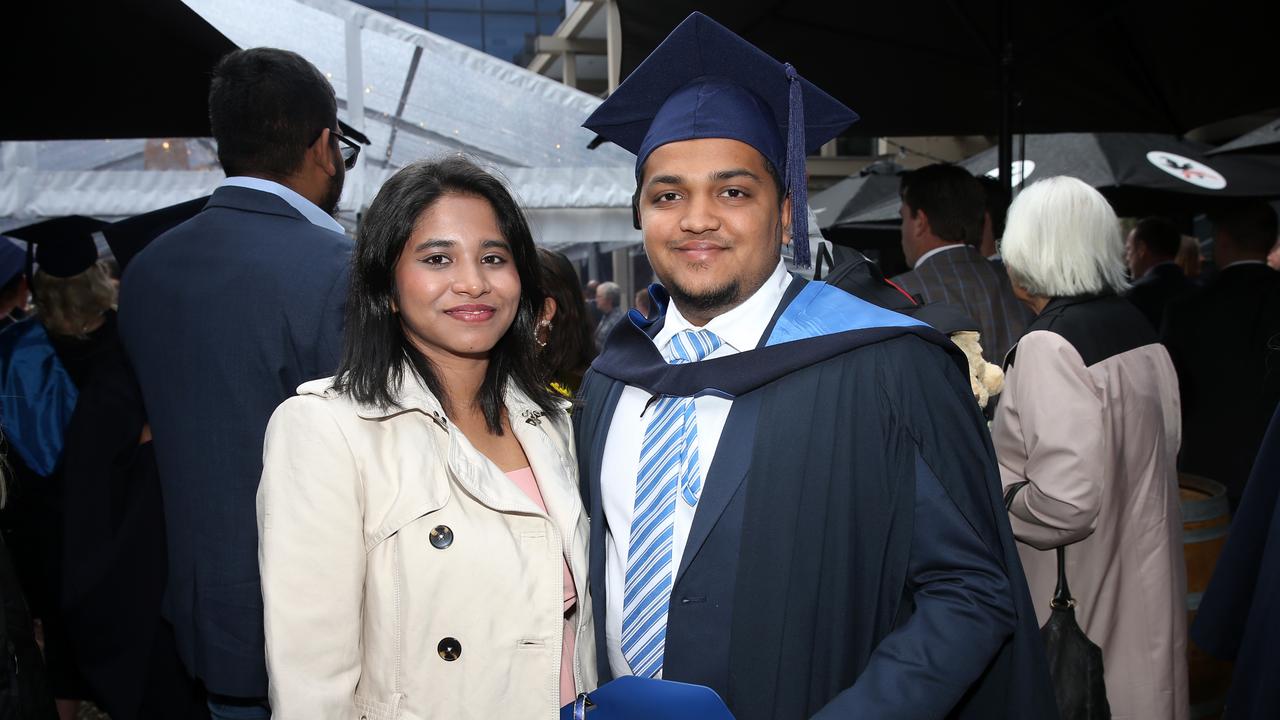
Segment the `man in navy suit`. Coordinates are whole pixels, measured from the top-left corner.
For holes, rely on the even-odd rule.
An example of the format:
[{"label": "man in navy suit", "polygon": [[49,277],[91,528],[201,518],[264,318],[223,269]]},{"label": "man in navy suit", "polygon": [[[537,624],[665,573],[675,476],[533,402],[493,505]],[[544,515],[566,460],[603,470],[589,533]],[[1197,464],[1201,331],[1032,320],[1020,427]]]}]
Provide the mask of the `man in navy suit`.
[{"label": "man in navy suit", "polygon": [[1220,270],[1209,284],[1167,304],[1161,336],[1178,372],[1184,438],[1179,456],[1179,469],[1225,484],[1233,514],[1241,501],[1244,488],[1268,424],[1280,400],[1280,273],[1264,263],[1280,226],[1275,210],[1263,200],[1242,199],[1211,214],[1214,236],[1214,260]]},{"label": "man in navy suit", "polygon": [[[581,386],[575,420],[583,491],[592,516],[590,572],[600,680],[628,674],[704,685],[716,690],[739,720],[817,718],[1052,718],[1057,714],[1034,614],[1001,500],[992,445],[971,393],[964,356],[946,336],[916,320],[858,299],[839,288],[790,276],[780,256],[784,237],[807,238],[804,158],[857,119],[850,109],[704,15],[694,13],[587,119],[585,126],[637,155],[636,217],[660,286],[652,286],[653,318],[630,312],[617,326]],[[795,246],[796,265],[809,265],[807,242]]]},{"label": "man in navy suit", "polygon": [[189,671],[205,685],[213,718],[269,718],[254,508],[265,428],[272,411],[304,381],[332,374],[338,361],[351,243],[332,216],[357,147],[338,134],[335,93],[325,77],[300,55],[259,47],[227,54],[215,69],[209,97],[211,125],[227,178],[198,215],[156,239],[128,265],[121,290],[119,330],[141,385],[152,428],[166,514],[169,571],[164,609],[174,628],[181,658]]}]

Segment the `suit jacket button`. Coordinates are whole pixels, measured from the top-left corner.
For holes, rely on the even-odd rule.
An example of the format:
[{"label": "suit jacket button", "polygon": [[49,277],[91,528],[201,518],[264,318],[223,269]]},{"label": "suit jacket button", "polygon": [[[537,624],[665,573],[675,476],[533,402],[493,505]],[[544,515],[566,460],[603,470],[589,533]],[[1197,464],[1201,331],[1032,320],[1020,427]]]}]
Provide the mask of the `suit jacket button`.
[{"label": "suit jacket button", "polygon": [[436,527],[430,532],[429,539],[430,543],[434,548],[443,550],[449,547],[453,541],[453,531],[447,526],[441,525]]},{"label": "suit jacket button", "polygon": [[446,637],[440,641],[437,647],[438,653],[443,660],[451,662],[459,658],[462,651],[461,643],[453,637]]}]

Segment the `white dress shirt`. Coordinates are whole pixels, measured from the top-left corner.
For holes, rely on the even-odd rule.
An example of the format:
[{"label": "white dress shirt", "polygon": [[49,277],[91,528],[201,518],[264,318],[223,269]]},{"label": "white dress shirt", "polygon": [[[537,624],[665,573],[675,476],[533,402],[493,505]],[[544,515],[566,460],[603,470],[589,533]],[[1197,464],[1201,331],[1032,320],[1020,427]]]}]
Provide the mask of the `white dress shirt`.
[{"label": "white dress shirt", "polygon": [[[601,487],[603,510],[607,519],[606,543],[606,636],[610,666],[615,676],[632,674],[621,647],[626,572],[635,488],[644,433],[654,408],[646,408],[651,395],[642,389],[628,385],[622,392],[612,418],[602,460]],[[723,343],[707,359],[727,356],[757,347],[792,278],[780,261],[773,273],[758,290],[740,305],[708,322],[703,328],[717,335]],[[728,399],[705,395],[695,399],[701,476],[704,483],[732,404]],[[678,496],[675,515],[671,571],[673,577],[679,567],[696,509]],[[673,302],[669,305],[663,328],[652,340],[668,362],[672,356],[670,341],[680,331],[699,328],[688,322]]]},{"label": "white dress shirt", "polygon": [[314,225],[346,235],[345,229],[330,215],[291,188],[267,179],[247,176],[233,176],[225,179],[219,187],[231,186],[251,189],[274,194],[288,203]]}]

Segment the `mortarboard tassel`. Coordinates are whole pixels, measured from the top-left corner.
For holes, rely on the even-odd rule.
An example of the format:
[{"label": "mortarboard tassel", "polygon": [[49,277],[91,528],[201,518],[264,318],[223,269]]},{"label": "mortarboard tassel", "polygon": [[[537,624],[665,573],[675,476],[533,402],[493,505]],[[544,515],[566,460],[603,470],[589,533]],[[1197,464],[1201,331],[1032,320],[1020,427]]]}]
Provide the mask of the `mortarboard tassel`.
[{"label": "mortarboard tassel", "polygon": [[802,88],[798,74],[791,64],[787,63],[785,67],[789,85],[788,129],[787,137],[786,160],[787,165],[786,174],[791,196],[792,210],[791,234],[794,263],[796,267],[808,268],[810,264],[810,252],[807,223],[808,216],[807,185],[805,158],[805,127]]}]

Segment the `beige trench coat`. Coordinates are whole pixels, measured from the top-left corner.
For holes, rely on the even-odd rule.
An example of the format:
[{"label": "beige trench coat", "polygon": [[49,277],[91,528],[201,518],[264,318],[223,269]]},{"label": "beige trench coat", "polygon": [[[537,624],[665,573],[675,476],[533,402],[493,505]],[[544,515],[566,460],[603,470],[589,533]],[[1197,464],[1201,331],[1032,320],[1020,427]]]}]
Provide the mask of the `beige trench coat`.
[{"label": "beige trench coat", "polygon": [[1066,544],[1067,574],[1078,623],[1091,640],[1103,649],[1106,689],[1114,720],[1186,720],[1189,714],[1186,655],[1186,584],[1176,467],[1181,428],[1177,379],[1167,352],[1158,344],[1141,346],[1086,367],[1078,351],[1059,334],[1043,330],[1029,332],[1019,342],[992,430],[1004,487],[1026,479],[1031,483],[1016,495],[1009,515],[1040,623],[1047,621],[1056,580],[1056,546]]},{"label": "beige trench coat", "polygon": [[588,525],[580,500],[568,418],[548,418],[522,394],[508,393],[507,406],[513,430],[530,461],[549,512],[545,514],[447,420],[438,401],[411,379],[399,395],[404,409],[387,410],[359,405],[332,390],[329,379],[307,383],[275,411],[266,434],[263,475],[258,495],[259,546],[271,704],[276,720],[435,720],[441,718],[524,718],[546,720],[558,717],[563,632],[563,557],[567,557],[577,591],[575,680],[578,691],[595,688],[594,632],[586,581]]}]

